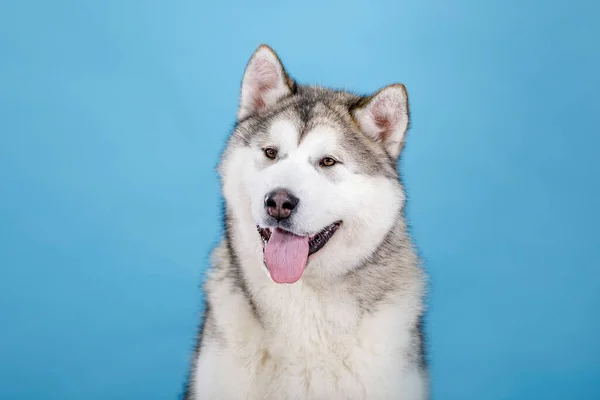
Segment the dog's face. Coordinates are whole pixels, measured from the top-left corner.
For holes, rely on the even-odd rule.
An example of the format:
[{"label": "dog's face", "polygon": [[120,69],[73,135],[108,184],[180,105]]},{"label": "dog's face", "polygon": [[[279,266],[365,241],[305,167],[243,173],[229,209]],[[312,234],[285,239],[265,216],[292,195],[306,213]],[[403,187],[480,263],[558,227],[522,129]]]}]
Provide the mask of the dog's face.
[{"label": "dog's face", "polygon": [[243,79],[238,124],[229,143],[221,169],[227,206],[235,213],[248,213],[238,223],[253,224],[257,231],[255,241],[262,241],[264,248],[264,263],[274,281],[280,283],[294,283],[304,276],[323,278],[338,276],[356,267],[375,250],[400,216],[405,198],[396,171],[396,161],[402,147],[408,123],[408,108],[406,91],[402,85],[392,85],[369,97],[361,97],[344,92],[312,87],[297,86],[288,76],[274,51],[262,45],[250,60]]}]

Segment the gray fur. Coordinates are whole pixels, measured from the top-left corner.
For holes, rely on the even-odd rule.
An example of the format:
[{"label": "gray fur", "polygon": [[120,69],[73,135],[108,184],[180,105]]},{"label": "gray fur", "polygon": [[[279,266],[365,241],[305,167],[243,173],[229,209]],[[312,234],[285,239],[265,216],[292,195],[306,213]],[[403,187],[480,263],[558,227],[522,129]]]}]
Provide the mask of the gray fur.
[{"label": "gray fur", "polygon": [[383,149],[363,134],[351,116],[351,111],[367,100],[369,96],[361,96],[345,91],[335,90],[317,86],[303,86],[295,84],[295,93],[264,113],[253,115],[239,122],[234,129],[229,146],[233,147],[242,146],[261,147],[264,142],[264,138],[273,122],[282,119],[293,121],[301,133],[300,140],[312,129],[317,126],[326,125],[334,127],[345,134],[340,136],[341,144],[348,154],[357,159],[361,160],[359,173],[369,175],[384,175],[392,179],[397,179],[396,161],[388,157]]}]

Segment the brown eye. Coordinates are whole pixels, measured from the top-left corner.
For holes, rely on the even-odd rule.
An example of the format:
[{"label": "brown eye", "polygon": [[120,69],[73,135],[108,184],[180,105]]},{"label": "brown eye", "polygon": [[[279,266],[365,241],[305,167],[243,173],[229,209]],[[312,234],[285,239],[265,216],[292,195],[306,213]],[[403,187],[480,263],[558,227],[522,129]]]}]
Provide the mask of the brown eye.
[{"label": "brown eye", "polygon": [[272,148],[267,148],[265,149],[264,150],[265,156],[270,159],[275,159],[277,155],[277,150],[276,150]]},{"label": "brown eye", "polygon": [[320,161],[320,165],[326,167],[330,167],[336,164],[336,160],[330,157],[325,157]]}]

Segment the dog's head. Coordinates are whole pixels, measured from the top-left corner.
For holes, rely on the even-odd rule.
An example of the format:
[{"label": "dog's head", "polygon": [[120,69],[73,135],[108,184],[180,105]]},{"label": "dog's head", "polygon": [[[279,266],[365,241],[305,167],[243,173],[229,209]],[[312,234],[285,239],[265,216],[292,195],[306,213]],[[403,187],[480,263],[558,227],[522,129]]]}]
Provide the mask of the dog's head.
[{"label": "dog's head", "polygon": [[232,212],[237,223],[249,225],[256,229],[255,240],[263,243],[265,265],[274,281],[280,283],[292,283],[307,275],[322,278],[338,276],[356,267],[372,254],[401,216],[404,198],[396,169],[397,159],[403,146],[409,119],[407,94],[403,84],[390,85],[370,96],[359,96],[343,91],[297,85],[289,76],[274,51],[265,45],[259,47],[248,63],[243,79],[237,125],[227,147],[220,169],[227,208]]}]

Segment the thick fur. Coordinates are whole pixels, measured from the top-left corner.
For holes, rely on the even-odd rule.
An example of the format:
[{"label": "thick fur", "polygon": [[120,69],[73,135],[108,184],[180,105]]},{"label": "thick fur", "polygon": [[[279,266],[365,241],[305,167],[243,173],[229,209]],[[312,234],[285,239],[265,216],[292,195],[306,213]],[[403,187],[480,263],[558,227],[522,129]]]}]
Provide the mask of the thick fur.
[{"label": "thick fur", "polygon": [[[371,96],[359,96],[343,91],[297,85],[288,75],[274,52],[262,45],[250,61],[244,75],[238,120],[223,156],[219,169],[225,202],[226,236],[213,253],[212,264],[205,286],[207,304],[186,395],[187,400],[385,399],[428,400],[428,381],[421,328],[425,277],[407,231],[403,213],[405,197],[396,167],[408,124],[408,102],[404,85],[392,85]],[[291,190],[301,200],[293,218],[278,225],[297,234],[312,235],[333,222],[342,221],[340,228],[322,249],[310,257],[301,279],[293,284],[278,284],[272,281],[263,261],[263,244],[256,227],[274,227],[264,209],[264,194],[281,187]],[[339,163],[326,169],[318,163],[324,157],[334,157]],[[263,149],[270,146],[278,149],[276,161],[265,157]]]}]

